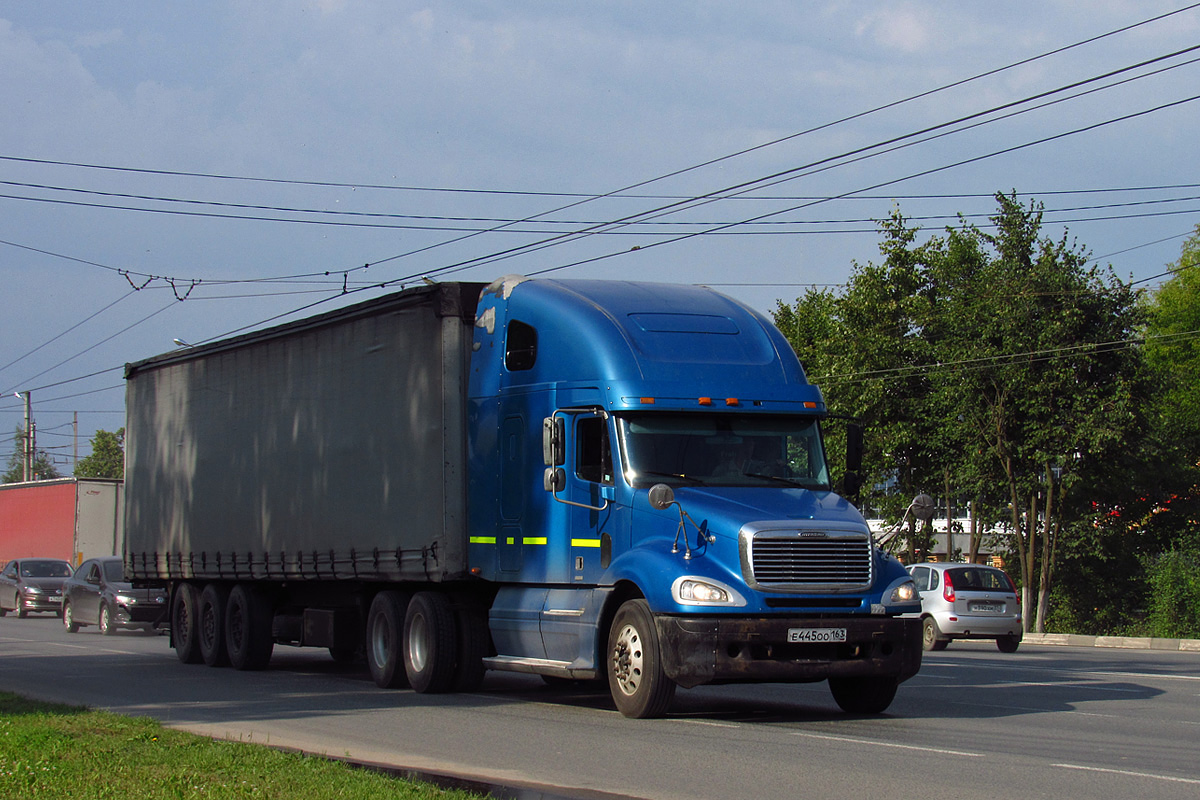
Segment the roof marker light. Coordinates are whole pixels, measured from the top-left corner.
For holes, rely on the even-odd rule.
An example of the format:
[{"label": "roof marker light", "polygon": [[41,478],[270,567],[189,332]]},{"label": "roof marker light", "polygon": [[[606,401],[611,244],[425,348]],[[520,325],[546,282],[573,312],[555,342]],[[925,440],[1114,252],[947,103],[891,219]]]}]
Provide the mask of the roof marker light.
[{"label": "roof marker light", "polygon": [[734,407],[740,405],[738,398],[726,398],[725,403],[726,406]]},{"label": "roof marker light", "polygon": [[702,406],[711,406],[713,401],[711,397],[699,397],[698,400],[698,404]]}]

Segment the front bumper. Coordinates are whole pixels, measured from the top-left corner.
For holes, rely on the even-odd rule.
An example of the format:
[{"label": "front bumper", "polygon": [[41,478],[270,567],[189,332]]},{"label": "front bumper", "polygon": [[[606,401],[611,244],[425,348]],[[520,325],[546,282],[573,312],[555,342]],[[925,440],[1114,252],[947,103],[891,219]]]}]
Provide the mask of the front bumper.
[{"label": "front bumper", "polygon": [[[902,682],[919,672],[922,655],[922,627],[920,619],[874,616],[822,618],[767,617],[761,618],[711,616],[705,617],[655,616],[665,674],[685,689],[708,683],[763,682],[812,682],[834,677],[895,677]],[[799,628],[846,628],[846,641],[837,643],[788,643],[788,630]]]},{"label": "front bumper", "polygon": [[27,612],[48,612],[61,613],[63,599],[61,595],[42,595],[24,595],[21,599],[19,604],[21,609]]}]

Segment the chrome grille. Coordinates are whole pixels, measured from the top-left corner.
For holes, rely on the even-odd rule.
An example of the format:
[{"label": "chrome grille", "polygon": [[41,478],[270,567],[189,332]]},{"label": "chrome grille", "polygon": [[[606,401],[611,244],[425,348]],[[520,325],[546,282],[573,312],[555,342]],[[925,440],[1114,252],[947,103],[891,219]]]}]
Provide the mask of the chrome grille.
[{"label": "chrome grille", "polygon": [[850,590],[869,586],[872,580],[872,551],[869,537],[862,533],[786,532],[756,532],[743,538],[743,565],[748,569],[747,580],[750,585],[767,589],[800,591],[826,589]]}]

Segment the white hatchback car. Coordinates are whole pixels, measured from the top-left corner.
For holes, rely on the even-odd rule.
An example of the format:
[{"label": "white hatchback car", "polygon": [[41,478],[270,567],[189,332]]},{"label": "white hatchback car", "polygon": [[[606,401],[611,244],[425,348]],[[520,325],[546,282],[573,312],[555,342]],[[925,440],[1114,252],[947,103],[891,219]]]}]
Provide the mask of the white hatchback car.
[{"label": "white hatchback car", "polygon": [[925,650],[942,650],[954,639],[994,639],[1000,652],[1011,653],[1017,650],[1023,634],[1023,625],[1020,600],[1012,582],[1004,571],[986,565],[958,563],[922,563],[907,567],[922,598],[923,644]]}]

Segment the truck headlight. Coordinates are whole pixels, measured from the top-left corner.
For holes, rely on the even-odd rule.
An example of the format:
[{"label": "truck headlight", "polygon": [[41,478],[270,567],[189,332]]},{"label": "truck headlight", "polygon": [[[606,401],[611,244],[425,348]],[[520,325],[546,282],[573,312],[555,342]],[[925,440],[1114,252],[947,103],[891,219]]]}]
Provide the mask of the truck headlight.
[{"label": "truck headlight", "polygon": [[918,594],[914,583],[910,579],[894,587],[891,592],[889,604],[910,604],[918,601]]},{"label": "truck headlight", "polygon": [[672,586],[673,600],[682,605],[715,606],[742,606],[746,604],[744,598],[733,588],[713,579],[685,576],[675,580]]}]

